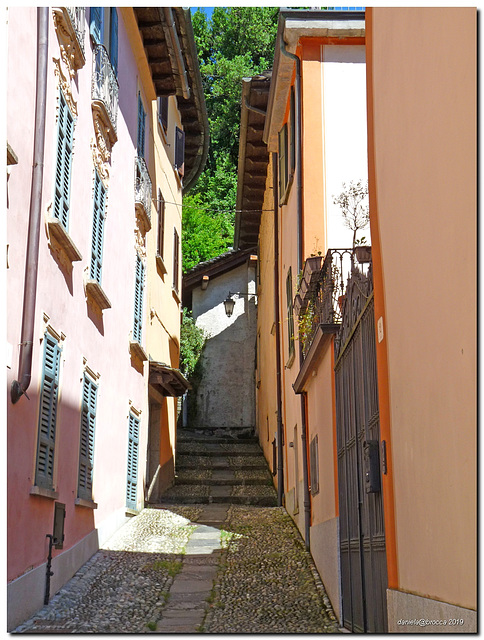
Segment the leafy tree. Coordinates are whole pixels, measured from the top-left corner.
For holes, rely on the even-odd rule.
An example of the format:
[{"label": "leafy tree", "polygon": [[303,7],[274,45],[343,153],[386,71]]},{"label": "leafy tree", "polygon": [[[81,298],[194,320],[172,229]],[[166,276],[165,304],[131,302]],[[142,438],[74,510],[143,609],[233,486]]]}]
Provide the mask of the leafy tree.
[{"label": "leafy tree", "polygon": [[333,197],[333,203],[340,206],[345,226],[347,226],[353,233],[353,247],[360,243],[365,239],[356,240],[356,235],[358,230],[366,228],[369,223],[368,184],[360,179],[355,182],[350,181],[349,185],[343,184],[343,190],[337,197]]},{"label": "leafy tree", "polygon": [[[209,121],[211,142],[205,169],[191,193],[184,198],[184,230],[182,238],[185,271],[191,268],[201,260],[209,259],[227,250],[232,244],[235,212],[242,78],[254,76],[272,67],[279,9],[275,7],[215,7],[209,20],[203,11],[198,10],[191,16],[197,46]],[[198,221],[199,214],[203,219],[203,224]],[[219,232],[218,240],[213,236]],[[205,225],[210,232],[205,233]]]},{"label": "leafy tree", "polygon": [[203,348],[208,337],[201,328],[197,327],[190,311],[185,308],[183,309],[180,340],[180,368],[184,375],[188,378],[192,377],[199,364],[200,359]]}]

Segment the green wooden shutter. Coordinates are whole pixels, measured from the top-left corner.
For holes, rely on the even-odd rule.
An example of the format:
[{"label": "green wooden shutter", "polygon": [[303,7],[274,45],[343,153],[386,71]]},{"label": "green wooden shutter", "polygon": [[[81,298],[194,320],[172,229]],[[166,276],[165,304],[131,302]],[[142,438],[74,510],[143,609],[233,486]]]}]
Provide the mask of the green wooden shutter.
[{"label": "green wooden shutter", "polygon": [[292,288],[292,268],[289,268],[286,283],[287,309],[288,333],[288,344],[289,354],[294,353],[294,326],[293,311]]},{"label": "green wooden shutter", "polygon": [[90,7],[90,34],[95,44],[103,44],[103,27],[104,7]]},{"label": "green wooden shutter", "polygon": [[138,467],[139,445],[139,428],[140,422],[134,415],[130,413],[129,418],[128,454],[127,467],[126,505],[129,508],[136,509],[137,503],[137,485]]},{"label": "green wooden shutter", "polygon": [[96,170],[95,177],[93,208],[92,244],[90,272],[90,278],[101,284],[102,264],[103,238],[104,230],[105,212],[106,192]]},{"label": "green wooden shutter", "polygon": [[82,404],[80,442],[79,469],[78,486],[78,497],[83,499],[92,500],[92,484],[95,428],[97,400],[97,386],[85,374],[84,378]]},{"label": "green wooden shutter", "polygon": [[177,127],[176,126],[175,133],[175,167],[180,175],[180,176],[184,177],[184,170],[185,148],[185,132]]},{"label": "green wooden shutter", "polygon": [[285,124],[279,133],[279,195],[280,201],[285,202],[286,191],[288,182],[288,165],[287,148],[288,144],[287,135],[287,124]]},{"label": "green wooden shutter", "polygon": [[63,227],[68,231],[70,196],[70,189],[73,142],[74,120],[61,90],[60,92],[58,125],[57,128],[57,142],[56,165],[55,181],[54,204],[54,216],[59,219]]},{"label": "green wooden shutter", "polygon": [[173,286],[174,290],[178,293],[179,287],[179,269],[180,261],[179,257],[180,249],[180,245],[179,236],[177,231],[175,228],[174,233],[174,248],[173,271]]},{"label": "green wooden shutter", "polygon": [[115,7],[111,7],[110,14],[110,42],[109,55],[112,66],[116,76],[118,75],[118,20],[117,11]]},{"label": "green wooden shutter", "polygon": [[133,339],[141,344],[142,318],[144,283],[144,267],[141,258],[137,256],[136,266],[135,283],[134,314]]},{"label": "green wooden shutter", "polygon": [[158,209],[158,230],[157,247],[158,255],[163,259],[164,251],[164,238],[165,216],[165,202],[160,189],[158,191],[157,207]]},{"label": "green wooden shutter", "polygon": [[160,123],[165,131],[166,132],[168,125],[168,113],[169,103],[168,96],[162,96],[158,98],[158,118]]},{"label": "green wooden shutter", "polygon": [[145,139],[145,125],[146,115],[143,104],[140,92],[138,95],[138,122],[137,145],[137,153],[138,157],[144,157]]},{"label": "green wooden shutter", "polygon": [[60,355],[61,351],[56,340],[47,332],[44,336],[44,348],[42,382],[39,417],[38,439],[35,484],[42,488],[53,489],[54,462],[57,405],[60,367]]},{"label": "green wooden shutter", "polygon": [[291,87],[290,106],[290,167],[289,172],[290,174],[294,173],[295,169],[296,134],[295,105],[295,94],[294,87]]}]

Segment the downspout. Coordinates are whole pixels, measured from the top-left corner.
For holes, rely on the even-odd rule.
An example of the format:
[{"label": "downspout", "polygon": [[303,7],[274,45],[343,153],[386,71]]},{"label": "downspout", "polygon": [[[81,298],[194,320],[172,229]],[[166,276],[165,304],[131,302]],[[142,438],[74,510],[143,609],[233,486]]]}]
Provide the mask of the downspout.
[{"label": "downspout", "polygon": [[30,384],[31,376],[37,284],[41,218],[42,185],[43,179],[46,106],[48,57],[48,45],[49,11],[48,7],[37,7],[37,64],[34,142],[28,236],[27,243],[21,337],[19,356],[18,381],[14,380],[11,386],[11,398],[13,405],[25,394]]},{"label": "downspout", "polygon": [[171,7],[164,7],[163,10],[169,36],[171,43],[171,48],[174,54],[179,76],[181,80],[183,97],[186,99],[190,99],[190,90],[186,71],[180,44],[173,14]]},{"label": "downspout", "polygon": [[[297,259],[298,273],[302,271],[303,259],[303,212],[302,189],[302,125],[301,90],[301,61],[298,56],[289,52],[286,48],[283,37],[280,37],[280,50],[282,54],[295,62],[296,68],[295,96],[296,110],[296,174],[297,196],[297,248],[298,252]],[[307,428],[305,396],[304,392],[301,396],[301,436],[303,453],[302,457],[303,465],[304,505],[305,535],[305,546],[308,551],[310,547],[310,536],[311,506],[309,488],[309,467],[307,443]],[[300,343],[299,358],[301,368],[303,362],[302,348]]]},{"label": "downspout", "polygon": [[277,153],[272,153],[273,173],[274,218],[274,301],[275,311],[276,341],[276,382],[277,404],[277,436],[278,440],[277,453],[277,477],[278,499],[278,506],[282,506],[284,493],[283,442],[282,403],[282,378],[281,355],[280,320],[279,277],[279,240],[278,217],[279,201],[278,190],[278,170]]}]

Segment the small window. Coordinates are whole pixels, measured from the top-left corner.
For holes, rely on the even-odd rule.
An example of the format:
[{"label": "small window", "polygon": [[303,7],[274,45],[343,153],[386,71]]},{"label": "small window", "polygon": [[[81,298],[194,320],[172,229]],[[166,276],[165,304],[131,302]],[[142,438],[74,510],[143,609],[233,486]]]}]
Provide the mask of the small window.
[{"label": "small window", "polygon": [[92,500],[92,484],[94,453],[94,442],[98,388],[90,378],[85,373],[83,385],[80,439],[79,468],[78,483],[78,497],[87,500]]},{"label": "small window", "polygon": [[110,62],[116,76],[118,71],[118,19],[116,7],[90,7],[90,34],[95,45],[103,44],[109,56]]},{"label": "small window", "polygon": [[164,255],[164,238],[165,216],[165,202],[159,188],[158,193],[157,203],[158,221],[158,226],[157,249],[157,255],[163,259]]},{"label": "small window", "polygon": [[279,186],[280,202],[286,202],[286,195],[288,180],[288,160],[287,156],[288,152],[287,135],[287,124],[285,124],[279,134]]},{"label": "small window", "polygon": [[90,279],[94,280],[101,285],[102,261],[103,242],[105,213],[106,191],[96,170],[95,177],[93,211],[92,244],[90,274]]},{"label": "small window", "polygon": [[53,209],[54,215],[61,223],[66,232],[68,232],[69,222],[71,174],[74,127],[74,119],[70,111],[62,91],[60,91],[57,133],[57,144],[54,199],[54,204]]},{"label": "small window", "polygon": [[179,290],[179,286],[178,281],[179,281],[180,253],[180,242],[178,233],[176,229],[174,231],[174,254],[173,261],[173,288],[178,295]]},{"label": "small window", "polygon": [[134,309],[133,338],[133,340],[141,344],[142,326],[143,299],[144,293],[144,266],[141,258],[137,254],[136,265],[135,290]]},{"label": "small window", "polygon": [[319,465],[318,442],[318,437],[316,434],[310,444],[310,472],[311,494],[313,496],[319,493]]},{"label": "small window", "polygon": [[142,98],[140,93],[138,93],[138,118],[137,141],[137,156],[145,158],[145,135],[146,117],[146,113],[144,109]]},{"label": "small window", "polygon": [[175,133],[175,168],[178,172],[181,177],[185,176],[184,175],[185,147],[185,133],[180,129],[176,126]]},{"label": "small window", "polygon": [[165,133],[166,133],[168,126],[168,114],[169,96],[162,96],[157,99],[158,107],[158,119]]},{"label": "small window", "polygon": [[278,149],[279,169],[279,204],[286,204],[293,178],[295,169],[296,141],[295,110],[295,96],[294,89],[292,86],[290,97],[290,104],[289,121],[283,127],[279,133]]},{"label": "small window", "polygon": [[137,484],[138,468],[139,446],[139,435],[140,423],[139,419],[130,412],[129,417],[128,447],[127,468],[126,503],[127,508],[136,509],[137,503]]},{"label": "small window", "polygon": [[39,417],[35,485],[52,491],[54,487],[54,465],[58,395],[60,371],[60,360],[61,350],[57,340],[47,331],[44,336],[44,346],[42,380]]},{"label": "small window", "polygon": [[289,356],[293,355],[295,351],[294,342],[294,322],[293,315],[292,274],[292,268],[289,268],[286,283],[287,309],[288,335],[288,344]]}]

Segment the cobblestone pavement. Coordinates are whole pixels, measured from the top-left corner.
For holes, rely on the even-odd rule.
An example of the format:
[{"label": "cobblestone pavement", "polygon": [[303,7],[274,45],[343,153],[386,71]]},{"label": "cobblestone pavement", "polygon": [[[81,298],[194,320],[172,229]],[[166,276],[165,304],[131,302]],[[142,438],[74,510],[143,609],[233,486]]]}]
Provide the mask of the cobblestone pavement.
[{"label": "cobblestone pavement", "polygon": [[141,633],[145,632],[266,633],[329,633],[339,631],[331,606],[309,554],[305,550],[300,535],[284,508],[214,505],[174,505],[144,510],[120,529],[76,574],[34,617],[17,628],[14,632],[33,633]]}]

